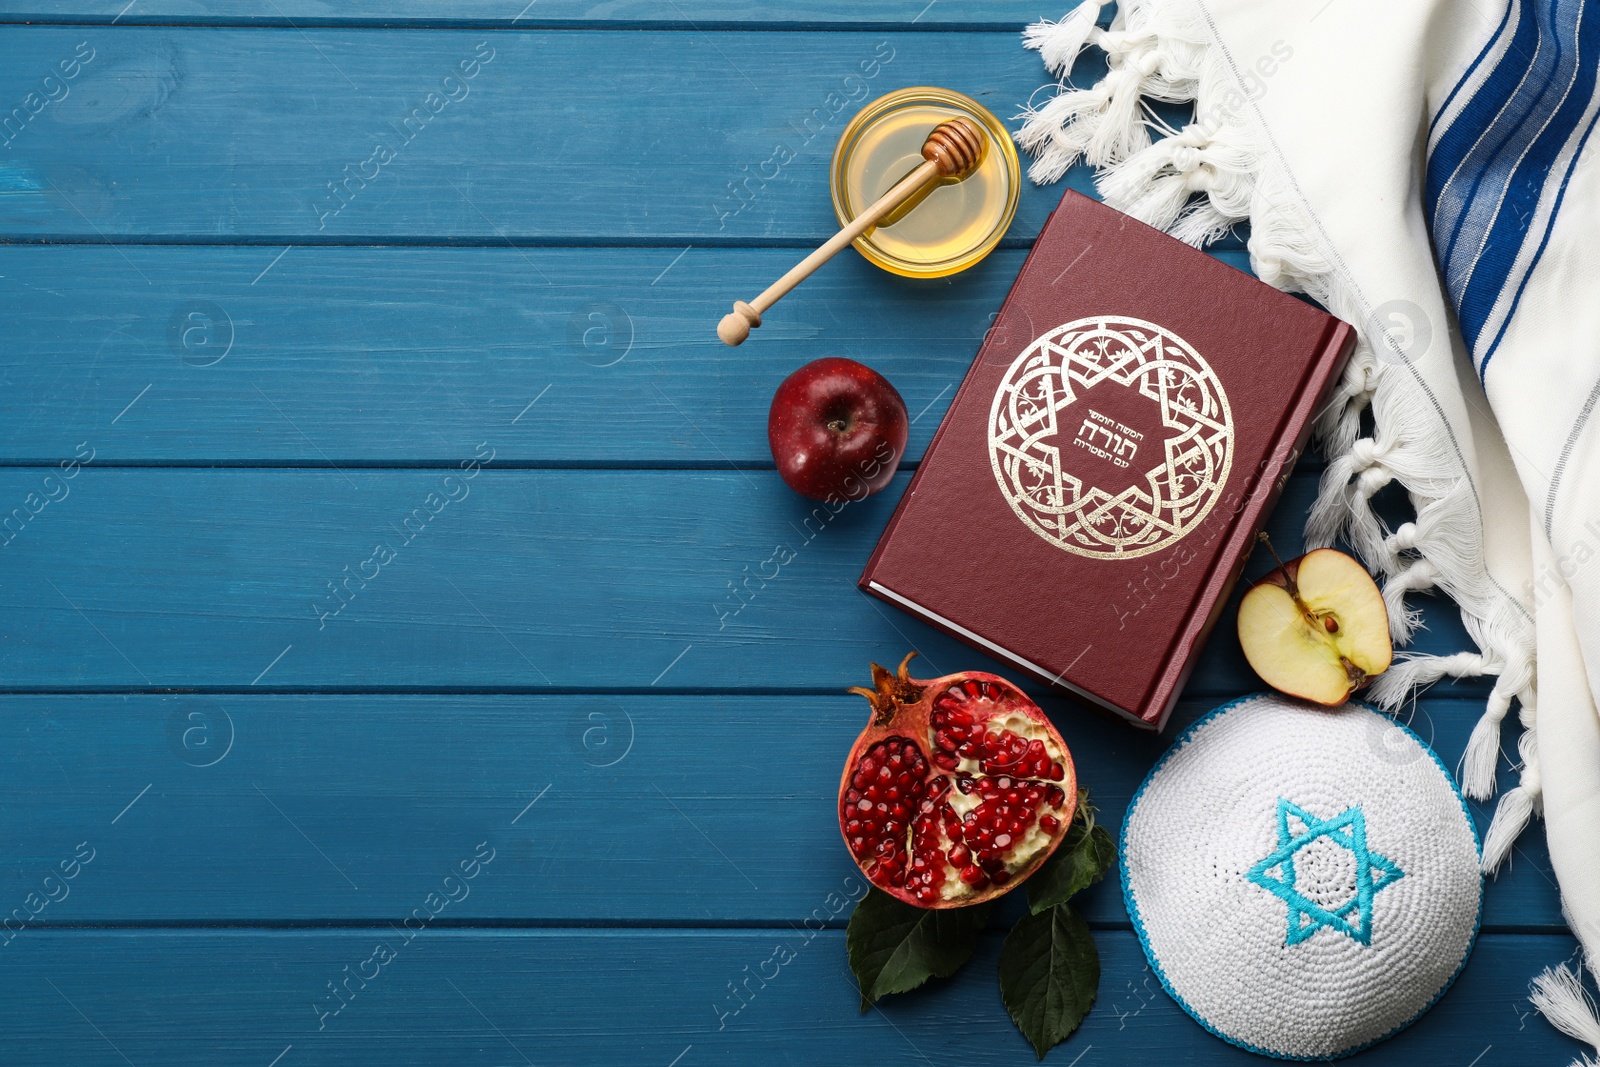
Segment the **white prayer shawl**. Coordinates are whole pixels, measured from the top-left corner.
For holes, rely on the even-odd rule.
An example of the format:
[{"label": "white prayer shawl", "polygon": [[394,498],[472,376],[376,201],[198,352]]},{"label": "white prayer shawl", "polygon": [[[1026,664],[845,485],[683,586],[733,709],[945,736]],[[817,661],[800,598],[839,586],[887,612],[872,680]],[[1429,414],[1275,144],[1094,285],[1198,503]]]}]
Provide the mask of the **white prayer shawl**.
[{"label": "white prayer shawl", "polygon": [[[1086,0],[1058,24],[1038,23],[1023,35],[1063,85],[1028,104],[1017,140],[1036,157],[1030,177],[1053,182],[1081,157],[1098,168],[1097,187],[1108,203],[1199,246],[1248,221],[1252,269],[1271,285],[1305,293],[1360,329],[1361,343],[1318,431],[1330,462],[1306,530],[1310,545],[1345,539],[1381,579],[1396,641],[1408,639],[1416,623],[1406,595],[1438,588],[1455,599],[1476,649],[1444,657],[1402,657],[1375,685],[1371,698],[1396,710],[1422,686],[1448,676],[1495,676],[1493,693],[1460,767],[1463,790],[1480,799],[1493,795],[1503,718],[1517,705],[1519,785],[1502,796],[1484,842],[1484,868],[1496,869],[1533,813],[1542,811],[1565,911],[1593,970],[1600,964],[1600,395],[1600,138],[1589,139],[1600,104],[1600,8],[1583,17],[1586,0],[1409,0],[1374,12],[1349,0],[1288,4],[1275,0],[1122,0],[1108,29],[1097,28],[1102,0]],[[1600,1026],[1574,972],[1558,967],[1535,980],[1533,999],[1556,1026],[1600,1048]],[[1416,518],[1392,530],[1372,513],[1370,497],[1392,481],[1407,489]],[[1086,44],[1105,50],[1109,72],[1091,87],[1074,88],[1067,76]],[[1151,100],[1195,103],[1194,123],[1168,131],[1143,106]]]}]

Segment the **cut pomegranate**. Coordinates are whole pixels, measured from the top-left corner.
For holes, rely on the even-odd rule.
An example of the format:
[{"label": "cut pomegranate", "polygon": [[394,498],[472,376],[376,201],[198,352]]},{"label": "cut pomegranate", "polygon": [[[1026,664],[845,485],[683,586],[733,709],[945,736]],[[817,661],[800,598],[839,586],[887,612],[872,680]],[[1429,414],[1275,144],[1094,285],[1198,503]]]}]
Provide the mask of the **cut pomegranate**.
[{"label": "cut pomegranate", "polygon": [[872,663],[874,689],[851,688],[870,701],[874,714],[851,750],[840,785],[840,825],[848,848],[869,881],[904,902],[932,909],[972,905],[1000,895],[1030,876],[1058,846],[1072,820],[1077,796],[1074,765],[1063,741],[1041,709],[1013,684],[995,675],[970,671],[925,682],[908,676],[910,654],[895,673]]}]

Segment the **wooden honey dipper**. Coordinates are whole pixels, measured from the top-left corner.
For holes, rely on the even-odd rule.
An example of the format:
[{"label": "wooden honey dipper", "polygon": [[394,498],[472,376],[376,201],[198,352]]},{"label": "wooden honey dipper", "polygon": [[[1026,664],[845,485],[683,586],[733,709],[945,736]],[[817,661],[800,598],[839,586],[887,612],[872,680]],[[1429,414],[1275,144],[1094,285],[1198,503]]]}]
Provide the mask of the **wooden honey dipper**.
[{"label": "wooden honey dipper", "polygon": [[751,329],[761,325],[761,315],[820,266],[928,185],[944,178],[963,179],[974,171],[983,158],[986,146],[985,136],[975,123],[963,117],[956,117],[942,123],[929,134],[921,149],[922,163],[828,241],[797,264],[749,303],[736,301],[731,312],[722,318],[717,330],[719,338],[729,346],[737,346],[747,338]]}]

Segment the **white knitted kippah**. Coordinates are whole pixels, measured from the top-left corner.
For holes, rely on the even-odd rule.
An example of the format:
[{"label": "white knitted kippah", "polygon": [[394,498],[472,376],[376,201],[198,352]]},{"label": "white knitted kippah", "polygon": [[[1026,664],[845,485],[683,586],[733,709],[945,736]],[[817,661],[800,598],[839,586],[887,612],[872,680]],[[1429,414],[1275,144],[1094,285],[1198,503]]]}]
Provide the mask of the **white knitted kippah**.
[{"label": "white knitted kippah", "polygon": [[1482,897],[1478,837],[1459,791],[1435,753],[1409,730],[1362,704],[1322,709],[1273,694],[1256,694],[1222,706],[1187,729],[1152,770],[1131,803],[1122,833],[1121,870],[1126,906],[1153,970],[1176,1001],[1209,1031],[1252,1052],[1288,1059],[1323,1059],[1354,1053],[1410,1024],[1448,988],[1465,962],[1476,937]]}]

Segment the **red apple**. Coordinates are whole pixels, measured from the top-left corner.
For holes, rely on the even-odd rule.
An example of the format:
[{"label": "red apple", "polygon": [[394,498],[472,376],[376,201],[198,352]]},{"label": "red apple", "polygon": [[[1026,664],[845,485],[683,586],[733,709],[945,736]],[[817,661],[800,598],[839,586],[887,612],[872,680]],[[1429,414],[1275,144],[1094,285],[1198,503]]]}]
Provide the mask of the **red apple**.
[{"label": "red apple", "polygon": [[858,500],[882,489],[890,482],[904,453],[908,432],[907,410],[900,395],[884,377],[864,365],[848,359],[831,357],[810,362],[789,375],[777,389],[769,413],[769,444],[780,475],[791,488],[805,496],[825,501]]}]

